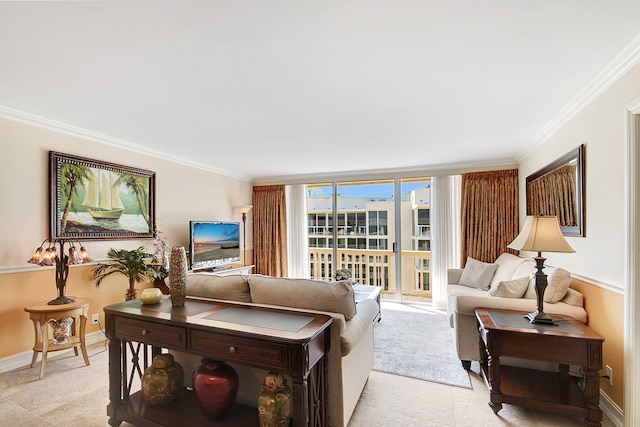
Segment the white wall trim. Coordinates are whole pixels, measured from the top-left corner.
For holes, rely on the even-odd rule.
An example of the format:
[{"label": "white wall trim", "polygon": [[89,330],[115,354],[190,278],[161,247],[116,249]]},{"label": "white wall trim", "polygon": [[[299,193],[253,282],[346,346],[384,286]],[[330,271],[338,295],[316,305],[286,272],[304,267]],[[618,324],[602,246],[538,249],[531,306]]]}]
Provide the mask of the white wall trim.
[{"label": "white wall trim", "polygon": [[212,167],[211,166],[200,162],[196,162],[185,158],[147,147],[124,140],[49,119],[0,105],[0,117],[7,119],[50,130],[90,140],[99,143],[124,149],[168,161],[190,167],[203,170],[225,176],[246,181],[251,181],[251,177],[244,176],[230,171]]},{"label": "white wall trim", "polygon": [[638,227],[640,223],[640,212],[637,195],[639,178],[640,164],[639,147],[640,137],[637,133],[637,129],[640,125],[640,99],[639,97],[626,106],[626,151],[625,156],[627,160],[626,171],[626,217],[627,228],[626,232],[625,271],[626,295],[624,313],[624,357],[625,381],[624,390],[625,426],[635,426],[640,425],[640,406],[638,389],[640,382],[640,352],[635,352],[636,344],[640,344],[640,294],[635,290],[640,283],[640,270],[636,269],[636,259],[639,254],[640,240],[638,233]]},{"label": "white wall trim", "polygon": [[633,67],[640,62],[640,34],[628,45],[570,102],[556,115],[554,119],[537,133],[527,148],[517,159],[521,161],[537,148],[553,134],[561,128],[571,119],[612,85],[616,81]]},{"label": "white wall trim", "polygon": [[600,390],[600,400],[599,407],[603,412],[613,423],[617,427],[624,427],[624,415],[622,410],[607,394]]},{"label": "white wall trim", "polygon": [[571,276],[579,280],[593,285],[606,290],[620,295],[624,295],[625,291],[623,287],[618,286],[600,281],[576,274],[571,271]]},{"label": "white wall trim", "polygon": [[[32,350],[16,354],[0,359],[0,373],[6,372],[20,368],[28,367],[31,363],[33,352]],[[101,331],[95,331],[85,336],[85,341],[87,346],[105,341],[106,339],[104,333]],[[56,358],[67,354],[74,350],[70,347],[69,349],[47,353],[47,361],[48,363]],[[38,357],[38,361],[34,367],[34,375],[36,378],[39,374],[41,360],[41,353]],[[80,354],[78,356],[82,361],[82,355]],[[91,353],[87,355],[91,358]],[[81,366],[85,366],[83,362]]]}]

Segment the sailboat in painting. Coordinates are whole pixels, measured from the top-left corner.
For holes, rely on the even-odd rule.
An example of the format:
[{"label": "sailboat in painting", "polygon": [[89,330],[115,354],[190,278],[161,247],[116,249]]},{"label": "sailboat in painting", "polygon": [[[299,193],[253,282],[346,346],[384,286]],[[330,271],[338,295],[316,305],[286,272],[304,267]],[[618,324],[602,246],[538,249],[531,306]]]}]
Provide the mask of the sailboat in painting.
[{"label": "sailboat in painting", "polygon": [[124,207],[122,201],[114,184],[117,179],[112,172],[103,170],[97,171],[98,175],[96,175],[96,171],[92,170],[89,176],[89,180],[85,197],[82,204],[89,207],[88,212],[94,219],[103,219],[118,220],[124,211]]}]

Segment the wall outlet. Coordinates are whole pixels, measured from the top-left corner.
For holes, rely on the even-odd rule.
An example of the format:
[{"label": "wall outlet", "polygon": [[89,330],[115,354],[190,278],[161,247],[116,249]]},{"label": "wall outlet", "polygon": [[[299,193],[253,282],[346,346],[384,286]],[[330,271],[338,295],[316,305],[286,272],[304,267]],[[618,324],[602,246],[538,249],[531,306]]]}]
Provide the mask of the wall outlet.
[{"label": "wall outlet", "polygon": [[609,385],[613,385],[613,378],[612,369],[610,366],[606,365],[605,371],[605,375],[608,376],[608,380]]},{"label": "wall outlet", "polygon": [[91,320],[92,324],[98,324],[99,322],[99,314],[97,313],[93,313],[92,316]]}]

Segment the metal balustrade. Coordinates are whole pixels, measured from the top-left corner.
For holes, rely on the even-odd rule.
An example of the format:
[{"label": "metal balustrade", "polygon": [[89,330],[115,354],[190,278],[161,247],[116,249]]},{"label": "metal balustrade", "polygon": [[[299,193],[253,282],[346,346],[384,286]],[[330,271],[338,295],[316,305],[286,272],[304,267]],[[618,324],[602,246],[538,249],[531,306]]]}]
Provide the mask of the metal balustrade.
[{"label": "metal balustrade", "polygon": [[[395,254],[388,250],[379,250],[339,249],[337,254],[338,258],[337,266],[332,260],[333,254],[332,250],[327,248],[309,248],[309,258],[311,277],[315,279],[332,281],[336,269],[348,269],[352,274],[352,279],[363,285],[378,286],[382,288],[382,293],[392,298],[396,293],[395,274]],[[430,269],[431,253],[427,251],[401,251],[402,281],[401,287],[403,296],[422,297],[431,298],[431,276]]]}]

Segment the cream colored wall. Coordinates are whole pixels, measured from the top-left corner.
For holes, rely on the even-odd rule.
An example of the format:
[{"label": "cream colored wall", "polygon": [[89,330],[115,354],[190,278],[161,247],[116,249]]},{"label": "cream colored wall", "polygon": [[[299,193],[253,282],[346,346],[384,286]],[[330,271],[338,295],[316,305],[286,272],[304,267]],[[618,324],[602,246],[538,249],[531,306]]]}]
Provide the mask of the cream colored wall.
[{"label": "cream colored wall", "polygon": [[[156,223],[169,239],[172,246],[189,246],[188,223],[190,219],[241,221],[241,215],[233,206],[251,203],[252,186],[249,182],[124,149],[91,141],[80,137],[0,118],[0,200],[1,217],[0,226],[0,359],[30,350],[33,345],[33,327],[23,309],[25,305],[38,301],[53,299],[56,295],[53,268],[29,267],[26,261],[48,233],[49,213],[48,150],[150,170],[156,172]],[[126,278],[113,276],[99,289],[95,289],[90,266],[71,267],[66,294],[92,298],[91,312],[99,312],[102,318],[102,306],[124,300],[124,291],[128,285]],[[109,247],[133,249],[143,244],[151,249],[151,239],[136,240],[84,241],[85,245],[95,259],[104,259]],[[247,247],[252,245],[252,217],[250,211],[247,223]],[[94,326],[88,326],[89,333],[98,329]]]},{"label": "cream colored wall", "polygon": [[618,406],[623,407],[623,359],[624,350],[623,327],[625,276],[626,225],[625,178],[626,163],[625,106],[640,96],[640,65],[632,69],[523,159],[519,168],[520,190],[520,219],[525,217],[525,181],[526,177],[581,144],[586,144],[586,237],[567,237],[567,241],[576,250],[576,254],[561,254],[545,253],[548,265],[561,266],[584,279],[592,285],[584,284],[585,297],[590,325],[607,339],[604,345],[604,364],[614,367],[614,387],[603,386],[603,390]]}]

